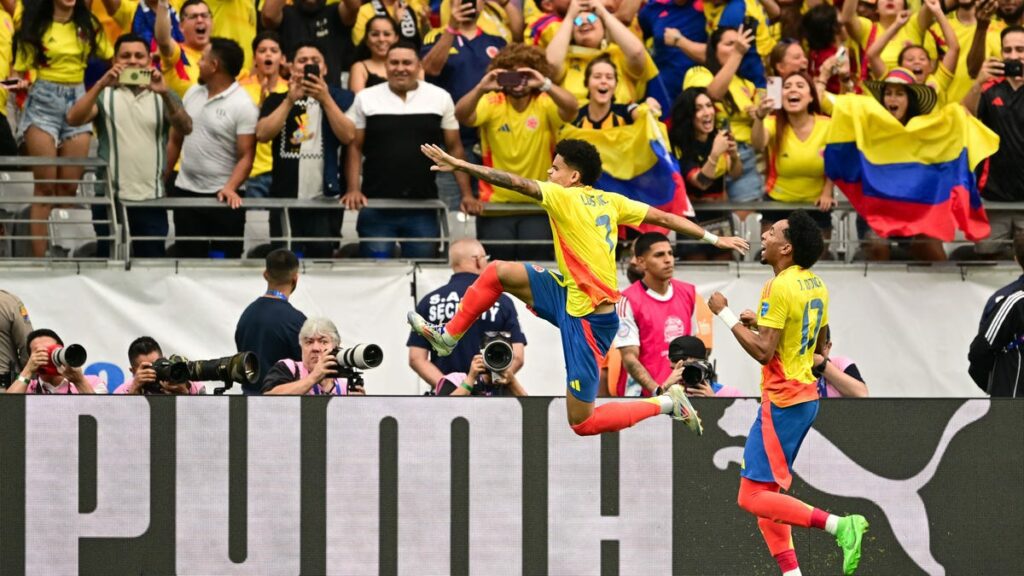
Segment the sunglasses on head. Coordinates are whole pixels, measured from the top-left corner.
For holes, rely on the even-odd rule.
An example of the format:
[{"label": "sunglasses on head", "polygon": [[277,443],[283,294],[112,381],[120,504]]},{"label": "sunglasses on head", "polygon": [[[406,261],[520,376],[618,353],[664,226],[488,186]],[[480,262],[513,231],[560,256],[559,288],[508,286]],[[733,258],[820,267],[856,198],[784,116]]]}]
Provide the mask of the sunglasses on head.
[{"label": "sunglasses on head", "polygon": [[593,13],[586,13],[588,14],[576,16],[573,21],[574,25],[577,27],[583,26],[584,22],[591,24],[597,23],[598,17]]}]

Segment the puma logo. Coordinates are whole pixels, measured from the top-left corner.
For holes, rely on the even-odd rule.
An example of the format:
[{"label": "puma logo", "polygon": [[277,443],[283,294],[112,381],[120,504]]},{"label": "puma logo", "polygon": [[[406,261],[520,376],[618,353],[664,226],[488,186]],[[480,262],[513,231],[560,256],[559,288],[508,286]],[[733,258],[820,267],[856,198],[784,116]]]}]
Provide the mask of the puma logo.
[{"label": "puma logo", "polygon": [[[925,467],[910,479],[891,479],[876,475],[851,459],[829,440],[813,428],[807,434],[793,468],[794,473],[816,490],[842,497],[860,498],[871,501],[882,510],[897,540],[911,559],[925,572],[932,575],[945,575],[945,568],[935,560],[930,551],[930,535],[927,511],[919,492],[932,478],[950,442],[962,429],[983,417],[989,410],[989,400],[968,400],[954,413],[946,425],[933,455]],[[759,401],[742,398],[733,402],[726,410],[717,425],[728,435],[734,437],[746,437],[759,408]],[[713,457],[714,466],[724,471],[731,462],[742,463],[743,448],[735,446],[718,450]]]}]

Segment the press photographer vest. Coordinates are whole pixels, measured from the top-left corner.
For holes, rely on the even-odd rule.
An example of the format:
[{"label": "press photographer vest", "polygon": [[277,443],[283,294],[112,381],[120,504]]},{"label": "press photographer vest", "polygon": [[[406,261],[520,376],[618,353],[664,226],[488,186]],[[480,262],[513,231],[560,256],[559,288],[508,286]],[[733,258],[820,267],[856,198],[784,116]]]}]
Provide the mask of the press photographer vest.
[{"label": "press photographer vest", "polygon": [[[335,378],[333,381],[333,389],[328,388],[329,392],[322,388],[322,383],[312,387],[305,395],[323,395],[327,394],[340,395],[347,395],[347,380],[343,378]],[[309,373],[304,364],[298,363],[291,359],[284,359],[279,362],[284,364],[292,373],[299,380],[306,377]]]},{"label": "press photographer vest", "polygon": [[639,333],[640,340],[639,359],[641,363],[655,381],[660,384],[668,377],[673,369],[668,359],[668,345],[674,338],[693,334],[692,322],[695,304],[695,287],[691,284],[671,279],[672,297],[667,301],[659,301],[647,293],[647,287],[641,282],[636,282],[621,292],[628,299]]}]

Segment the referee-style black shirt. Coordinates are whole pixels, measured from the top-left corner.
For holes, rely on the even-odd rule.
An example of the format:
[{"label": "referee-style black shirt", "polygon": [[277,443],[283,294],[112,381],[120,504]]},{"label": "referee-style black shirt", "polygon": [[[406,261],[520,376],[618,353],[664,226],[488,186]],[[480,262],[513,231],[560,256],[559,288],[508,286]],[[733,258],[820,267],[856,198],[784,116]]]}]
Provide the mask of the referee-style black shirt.
[{"label": "referee-style black shirt", "polygon": [[994,201],[1016,202],[1024,201],[1024,122],[1024,86],[1015,91],[1004,78],[987,85],[982,92],[977,111],[977,118],[1000,136],[999,150],[980,165],[979,182],[982,198]]}]

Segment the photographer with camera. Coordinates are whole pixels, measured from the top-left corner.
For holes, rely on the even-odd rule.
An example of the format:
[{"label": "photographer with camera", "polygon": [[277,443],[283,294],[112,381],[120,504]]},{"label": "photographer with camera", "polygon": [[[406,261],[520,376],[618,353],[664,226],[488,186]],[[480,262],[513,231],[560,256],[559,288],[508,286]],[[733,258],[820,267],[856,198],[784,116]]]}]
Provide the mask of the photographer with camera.
[{"label": "photographer with camera", "polygon": [[105,387],[97,376],[85,376],[81,368],[85,363],[87,355],[82,345],[74,344],[65,347],[64,342],[53,330],[43,328],[32,331],[26,338],[27,347],[30,352],[27,363],[17,378],[8,389],[8,393],[17,394],[91,394],[105,391]]},{"label": "photographer with camera", "polygon": [[673,369],[663,385],[664,390],[675,384],[682,384],[687,395],[693,397],[741,397],[747,395],[738,389],[718,382],[714,364],[708,360],[708,351],[701,339],[693,336],[682,336],[674,339],[669,346],[668,357]]},{"label": "photographer with camera", "polygon": [[205,385],[185,379],[178,380],[166,374],[160,374],[163,370],[158,369],[163,362],[171,365],[171,361],[164,359],[161,347],[152,337],[143,336],[133,340],[128,349],[128,354],[130,365],[130,371],[133,377],[114,390],[112,394],[179,395],[194,395],[207,394]]},{"label": "photographer with camera", "polygon": [[339,349],[341,339],[335,324],[327,318],[310,318],[305,321],[299,333],[302,361],[298,363],[288,358],[280,360],[269,369],[263,382],[262,394],[285,395],[365,395],[361,374],[354,369],[375,368],[382,360],[382,352],[378,346],[361,344],[345,349]]},{"label": "photographer with camera", "polygon": [[506,332],[486,332],[482,344],[480,352],[473,357],[468,373],[453,372],[446,375],[439,381],[434,391],[436,396],[512,396],[519,397],[528,395],[517,379],[513,368],[513,348],[510,334]]}]

